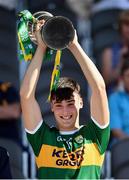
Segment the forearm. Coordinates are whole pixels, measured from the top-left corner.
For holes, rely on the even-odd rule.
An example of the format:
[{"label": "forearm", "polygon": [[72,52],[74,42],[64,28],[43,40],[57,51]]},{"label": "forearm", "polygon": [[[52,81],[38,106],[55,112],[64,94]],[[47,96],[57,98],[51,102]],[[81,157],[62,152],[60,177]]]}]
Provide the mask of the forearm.
[{"label": "forearm", "polygon": [[34,56],[32,59],[32,60],[27,70],[23,81],[22,84],[20,91],[20,95],[23,97],[27,98],[31,97],[35,95],[35,91],[36,87],[38,81],[41,68],[43,59],[46,49],[46,47],[45,46],[41,48],[41,47],[38,46]]},{"label": "forearm", "polygon": [[104,87],[105,89],[105,84],[103,79],[101,75],[94,64],[91,60],[86,54],[79,44],[78,42],[77,44],[73,44],[71,48],[70,46],[70,50],[75,57],[78,62],[79,63],[82,70],[92,90],[98,90],[95,88]]},{"label": "forearm", "polygon": [[96,120],[99,125],[103,126],[108,125],[109,121],[109,113],[107,97],[106,93],[105,84],[105,83],[101,75],[97,69],[95,65],[91,60],[86,54],[78,43],[74,43],[76,44],[72,44],[72,48],[71,46],[70,49],[72,53],[75,57],[81,68],[87,80],[92,92],[90,100],[90,108],[91,116]]}]

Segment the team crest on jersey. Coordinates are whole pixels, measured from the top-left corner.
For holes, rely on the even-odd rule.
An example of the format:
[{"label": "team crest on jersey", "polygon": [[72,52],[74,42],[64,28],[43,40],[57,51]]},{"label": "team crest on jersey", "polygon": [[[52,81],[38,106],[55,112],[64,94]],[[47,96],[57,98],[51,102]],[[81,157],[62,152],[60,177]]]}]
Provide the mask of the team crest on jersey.
[{"label": "team crest on jersey", "polygon": [[78,144],[84,143],[83,142],[83,137],[84,136],[80,135],[76,137],[75,140]]}]

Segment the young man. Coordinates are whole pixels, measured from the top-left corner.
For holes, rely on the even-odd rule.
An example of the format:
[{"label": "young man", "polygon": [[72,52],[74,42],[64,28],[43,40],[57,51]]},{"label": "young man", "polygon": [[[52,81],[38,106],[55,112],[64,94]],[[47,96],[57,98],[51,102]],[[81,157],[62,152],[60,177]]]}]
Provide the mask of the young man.
[{"label": "young man", "polygon": [[100,172],[103,161],[105,151],[108,143],[109,135],[109,114],[107,98],[104,81],[102,77],[93,63],[85,53],[78,42],[76,32],[74,39],[71,43],[68,48],[74,56],[79,64],[90,86],[92,91],[91,100],[91,122],[85,126],[79,127],[79,111],[83,106],[83,101],[80,95],[80,88],[78,84],[74,81],[68,78],[61,78],[58,84],[58,87],[56,91],[52,91],[50,103],[51,103],[51,109],[54,114],[57,124],[57,128],[51,128],[46,125],[41,115],[40,108],[35,98],[35,93],[36,87],[40,72],[43,59],[46,49],[46,45],[42,42],[39,30],[36,32],[36,36],[38,43],[37,49],[31,63],[30,64],[27,71],[22,84],[20,93],[21,95],[21,101],[24,123],[25,128],[27,133],[28,140],[32,146],[34,153],[36,157],[36,162],[38,169],[38,178],[47,179],[93,179],[100,178]]}]

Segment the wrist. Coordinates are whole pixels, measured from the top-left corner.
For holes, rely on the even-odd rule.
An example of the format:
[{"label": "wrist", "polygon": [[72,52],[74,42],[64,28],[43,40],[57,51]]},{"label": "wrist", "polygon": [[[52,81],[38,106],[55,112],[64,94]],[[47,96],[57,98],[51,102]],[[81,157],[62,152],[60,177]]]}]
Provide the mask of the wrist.
[{"label": "wrist", "polygon": [[45,44],[41,43],[40,42],[37,46],[37,48],[43,51],[43,52],[46,51],[47,46]]},{"label": "wrist", "polygon": [[72,49],[76,48],[77,44],[78,43],[72,42],[68,45],[68,49],[70,50],[74,50]]},{"label": "wrist", "polygon": [[80,44],[77,42],[74,43],[73,41],[70,45],[69,43],[68,49],[72,52],[77,49],[79,48]]}]

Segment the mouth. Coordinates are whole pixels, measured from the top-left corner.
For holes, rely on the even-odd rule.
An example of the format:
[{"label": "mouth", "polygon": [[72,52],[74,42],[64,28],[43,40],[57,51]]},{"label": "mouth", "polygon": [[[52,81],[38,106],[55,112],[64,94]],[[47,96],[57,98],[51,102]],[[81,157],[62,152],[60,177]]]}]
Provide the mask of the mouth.
[{"label": "mouth", "polygon": [[60,118],[64,120],[68,120],[72,118],[72,115],[68,115],[70,116],[60,116]]}]

